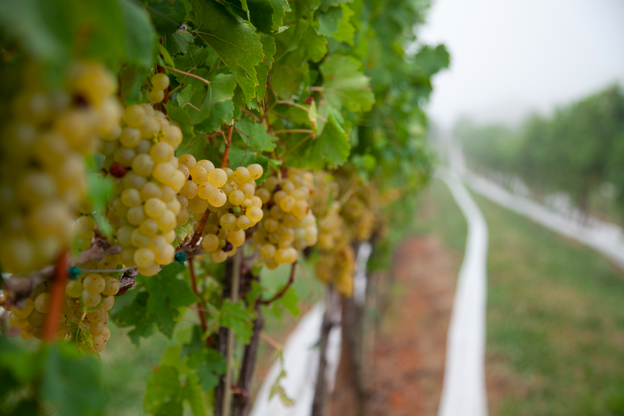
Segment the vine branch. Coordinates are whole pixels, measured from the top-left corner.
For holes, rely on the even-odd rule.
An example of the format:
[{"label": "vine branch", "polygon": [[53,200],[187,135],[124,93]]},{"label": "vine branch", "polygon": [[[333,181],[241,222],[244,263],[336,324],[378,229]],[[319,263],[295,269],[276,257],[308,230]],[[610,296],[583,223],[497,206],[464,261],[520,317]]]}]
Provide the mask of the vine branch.
[{"label": "vine branch", "polygon": [[295,275],[297,262],[296,260],[291,266],[291,270],[288,282],[286,284],[282,289],[271,298],[267,300],[259,300],[259,303],[263,305],[269,305],[280,298],[283,297],[286,292],[294,282]]},{"label": "vine branch", "polygon": [[208,327],[205,316],[203,311],[201,299],[202,299],[198,289],[196,276],[194,266],[193,259],[189,259],[188,261],[189,272],[191,280],[191,285],[193,290],[195,294],[199,299],[197,303],[198,314],[201,324],[204,335],[208,331]]},{"label": "vine branch", "polygon": [[43,339],[49,342],[53,340],[57,331],[59,321],[58,320],[58,316],[61,311],[65,290],[65,281],[67,277],[69,259],[69,254],[67,251],[63,251],[58,258],[56,265],[54,276],[50,293],[50,304],[44,327]]}]

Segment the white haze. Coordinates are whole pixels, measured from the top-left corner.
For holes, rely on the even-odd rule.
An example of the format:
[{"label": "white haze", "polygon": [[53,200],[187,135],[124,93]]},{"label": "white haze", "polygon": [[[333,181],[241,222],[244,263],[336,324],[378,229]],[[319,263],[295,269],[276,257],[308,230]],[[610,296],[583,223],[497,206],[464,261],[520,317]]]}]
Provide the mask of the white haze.
[{"label": "white haze", "polygon": [[478,121],[516,123],[532,111],[548,113],[557,106],[582,97],[616,82],[624,86],[624,0],[434,0],[425,24],[419,31],[419,41],[425,43],[445,43],[451,54],[451,67],[434,78],[434,92],[428,108],[432,119],[447,130],[462,116],[468,116]]}]

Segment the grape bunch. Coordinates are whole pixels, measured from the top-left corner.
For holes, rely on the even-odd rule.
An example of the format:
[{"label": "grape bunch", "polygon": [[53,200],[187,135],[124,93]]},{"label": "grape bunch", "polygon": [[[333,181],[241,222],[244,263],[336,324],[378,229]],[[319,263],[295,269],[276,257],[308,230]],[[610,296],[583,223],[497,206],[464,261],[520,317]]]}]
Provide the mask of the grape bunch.
[{"label": "grape bunch", "polygon": [[[109,328],[105,325],[109,322],[108,311],[114,306],[115,296],[119,290],[119,280],[113,276],[93,273],[79,275],[78,280],[68,282],[65,289],[67,295],[58,319],[57,336],[61,338],[75,338],[76,342],[91,345],[95,353],[103,351],[111,334]],[[46,282],[36,287],[31,296],[19,302],[11,308],[9,319],[11,326],[20,329],[20,336],[25,339],[42,338],[49,307],[50,298],[49,289]],[[87,263],[83,267],[93,267],[99,269],[107,269],[115,266],[118,260],[115,256],[109,256],[102,261]]]},{"label": "grape bunch", "polygon": [[316,247],[321,253],[315,267],[316,277],[328,284],[333,284],[336,291],[345,296],[351,296],[353,291],[353,280],[355,268],[355,258],[352,247],[352,236],[348,229],[341,212],[342,205],[338,199],[340,188],[337,182],[327,172],[317,172],[315,176],[316,190],[312,200],[313,213],[317,216],[319,233],[318,240]]},{"label": "grape bunch", "polygon": [[191,212],[197,221],[208,210],[207,222],[203,230],[200,246],[203,251],[209,254],[210,260],[214,263],[219,263],[225,261],[227,257],[234,255],[238,247],[242,246],[246,239],[246,230],[256,225],[263,218],[262,201],[256,194],[256,182],[263,174],[263,168],[258,164],[252,164],[246,167],[241,166],[234,170],[215,168],[211,161],[205,160],[197,161],[192,155],[186,154],[179,157],[181,169],[187,174],[189,179],[179,192],[178,199],[186,210],[182,210],[178,217],[178,227],[183,225],[188,221]]},{"label": "grape bunch", "polygon": [[0,243],[0,264],[5,272],[23,273],[38,269],[54,261],[70,245],[74,211],[86,194],[86,173],[84,157],[95,149],[99,136],[109,136],[118,132],[122,109],[115,96],[116,81],[103,66],[95,63],[74,63],[62,88],[51,89],[45,85],[42,69],[32,66],[24,70],[22,87],[12,99],[11,112],[2,115],[0,138]]},{"label": "grape bunch", "polygon": [[116,241],[122,246],[121,263],[129,267],[137,266],[140,273],[146,276],[156,275],[162,266],[173,262],[175,250],[172,244],[176,237],[176,218],[183,208],[176,196],[185,183],[187,178],[179,168],[179,162],[174,153],[182,140],[182,133],[179,127],[171,123],[161,111],[156,110],[149,104],[128,106],[123,113],[123,127],[117,134],[106,136],[100,150],[106,157],[104,165],[110,175],[115,178],[116,186],[115,198],[106,216],[116,229]]},{"label": "grape bunch", "polygon": [[327,284],[332,283],[336,292],[348,297],[353,296],[353,282],[355,270],[355,256],[351,245],[343,242],[335,247],[330,251],[322,251],[315,266],[316,277]]},{"label": "grape bunch", "polygon": [[299,251],[316,244],[318,237],[316,219],[310,208],[309,202],[314,189],[314,177],[312,173],[304,170],[288,169],[283,176],[274,175],[269,177],[263,187],[258,189],[256,193],[264,205],[264,217],[254,235],[254,242],[266,266],[271,269],[276,268],[279,264],[296,262]]}]

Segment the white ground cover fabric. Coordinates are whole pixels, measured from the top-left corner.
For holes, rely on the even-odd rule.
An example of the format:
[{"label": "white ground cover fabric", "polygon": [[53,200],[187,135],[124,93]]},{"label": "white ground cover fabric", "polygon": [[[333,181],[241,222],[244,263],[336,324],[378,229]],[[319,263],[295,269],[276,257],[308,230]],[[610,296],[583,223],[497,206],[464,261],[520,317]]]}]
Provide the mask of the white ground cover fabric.
[{"label": "white ground cover fabric", "polygon": [[484,358],[485,354],[485,320],[487,281],[486,274],[488,234],[486,222],[481,212],[457,175],[448,169],[442,169],[438,174],[447,184],[468,223],[468,233],[465,254],[458,279],[448,335],[443,387],[440,405],[438,411],[438,416],[487,416]]}]

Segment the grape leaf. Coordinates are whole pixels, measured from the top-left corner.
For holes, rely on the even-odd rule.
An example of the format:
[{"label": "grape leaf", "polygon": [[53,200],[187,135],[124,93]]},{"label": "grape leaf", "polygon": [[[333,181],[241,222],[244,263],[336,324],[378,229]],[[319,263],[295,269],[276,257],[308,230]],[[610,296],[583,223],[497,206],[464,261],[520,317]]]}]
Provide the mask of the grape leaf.
[{"label": "grape leaf", "polygon": [[186,8],[182,2],[165,0],[149,0],[148,5],[159,13],[152,12],[152,18],[154,26],[159,35],[163,36],[175,33],[181,23],[182,25],[186,17]]},{"label": "grape leaf", "polygon": [[162,415],[166,414],[177,415],[181,415],[183,411],[181,396],[182,390],[179,378],[179,372],[175,367],[167,365],[163,365],[155,368],[147,382],[146,390],[144,398],[144,405],[146,412],[156,415]]},{"label": "grape leaf", "polygon": [[354,43],[355,27],[351,24],[350,19],[355,14],[348,5],[344,4],[341,5],[343,16],[339,23],[337,30],[332,36],[337,40],[346,43],[353,47]]},{"label": "grape leaf", "polygon": [[204,400],[200,386],[200,378],[195,374],[191,372],[186,372],[186,378],[182,393],[182,400],[189,404],[193,416],[205,416],[206,410]]},{"label": "grape leaf", "polygon": [[425,45],[419,50],[415,57],[417,66],[420,67],[426,77],[430,77],[443,68],[448,68],[450,61],[450,56],[444,45],[441,44],[434,48]]},{"label": "grape leaf", "polygon": [[263,124],[253,123],[245,121],[241,121],[236,124],[236,127],[247,136],[241,136],[241,140],[253,151],[262,152],[268,152],[274,150],[277,142],[277,137],[268,133],[265,125]]},{"label": "grape leaf", "polygon": [[154,320],[159,330],[169,338],[173,335],[173,330],[181,314],[179,309],[190,305],[199,301],[187,282],[176,277],[186,269],[184,266],[177,263],[173,263],[164,267],[157,275],[147,278],[140,278],[145,284],[149,293],[149,297],[147,303],[147,312]]},{"label": "grape leaf", "polygon": [[101,368],[97,360],[91,356],[81,356],[69,345],[63,346],[53,345],[42,349],[43,356],[40,362],[44,363],[40,394],[43,399],[59,409],[59,413],[68,416],[93,416],[103,414],[102,409],[105,404],[105,397],[101,388]]},{"label": "grape leaf", "polygon": [[[95,2],[86,2],[79,0],[5,0],[0,3],[0,22],[12,38],[18,39],[31,56],[49,65],[54,70],[45,72],[49,78],[58,83],[64,70],[71,61],[70,56],[76,52],[76,39],[81,39],[80,55],[105,61],[123,61],[148,67],[153,62],[156,40],[154,30],[145,11],[130,0],[103,0]],[[86,27],[89,31],[89,36],[79,35]]]},{"label": "grape leaf", "polygon": [[225,360],[221,354],[218,351],[210,349],[202,349],[193,353],[188,357],[187,364],[188,367],[196,371],[200,381],[201,388],[205,391],[212,390],[219,382],[219,376],[225,374],[227,368]]},{"label": "grape leaf", "polygon": [[242,301],[233,303],[228,299],[225,299],[222,304],[219,319],[219,326],[226,327],[233,330],[239,340],[243,344],[248,344],[252,336],[253,322],[256,316],[255,311],[251,311],[246,309]]},{"label": "grape leaf", "polygon": [[360,69],[361,63],[353,57],[332,55],[327,58],[322,64],[320,68],[325,81],[323,87],[324,93],[329,103],[336,108],[340,108],[343,106],[352,111],[359,112],[370,111],[374,102],[374,94],[370,89],[369,78],[364,75]]},{"label": "grape leaf", "polygon": [[221,128],[224,123],[229,123],[234,113],[234,103],[231,101],[226,101],[224,102],[216,103],[213,108],[210,116],[201,123],[196,126],[197,129],[205,133],[209,133],[217,130]]},{"label": "grape leaf", "polygon": [[163,38],[163,43],[166,48],[172,56],[174,56],[180,53],[187,53],[188,47],[192,43],[194,39],[192,35],[187,33],[173,33],[168,35]]},{"label": "grape leaf", "polygon": [[193,119],[193,123],[196,124],[204,120],[209,117],[215,104],[220,102],[229,101],[232,99],[236,85],[235,77],[228,74],[218,74],[205,89],[206,91],[205,95],[202,101],[200,110]]},{"label": "grape leaf", "polygon": [[351,146],[349,142],[345,131],[336,120],[333,114],[330,114],[321,134],[316,139],[312,141],[307,153],[307,160],[314,164],[319,166],[332,165],[337,166],[342,165],[348,158],[350,152]]},{"label": "grape leaf", "polygon": [[318,32],[328,37],[335,33],[338,29],[339,23],[343,16],[342,8],[338,7],[331,7],[325,13],[320,13],[318,18],[319,24]]},{"label": "grape leaf", "polygon": [[145,10],[132,2],[127,0],[119,0],[122,10],[125,29],[125,46],[126,48],[125,59],[127,63],[134,64],[147,68],[151,67],[153,62],[157,45],[156,38],[156,34],[149,20],[149,16]]},{"label": "grape leaf", "polygon": [[324,11],[327,11],[330,7],[335,6],[339,6],[343,4],[350,3],[354,0],[321,0],[320,5],[320,9]]},{"label": "grape leaf", "polygon": [[259,84],[256,88],[257,96],[259,101],[264,101],[266,93],[266,84],[268,76],[269,71],[273,65],[274,57],[276,50],[276,46],[274,38],[269,36],[266,36],[261,40],[263,45],[263,52],[266,58],[266,60],[259,64],[256,68],[258,79]]},{"label": "grape leaf", "polygon": [[168,118],[178,124],[182,131],[183,135],[184,141],[192,140],[195,136],[194,130],[190,115],[182,108],[174,105],[171,103],[167,103],[165,106]]},{"label": "grape leaf", "polygon": [[138,347],[140,338],[146,338],[154,333],[154,318],[147,313],[147,306],[149,297],[149,293],[140,290],[135,296],[131,303],[119,309],[119,311],[111,316],[115,323],[120,327],[134,327],[128,334],[132,342]]},{"label": "grape leaf", "polygon": [[[193,45],[189,45],[187,51],[183,55],[179,56],[174,59],[177,68],[183,71],[192,73],[196,70],[205,66],[210,55],[210,51],[202,47]],[[194,81],[186,75],[178,73],[175,73],[175,76],[178,82],[187,82]]]},{"label": "grape leaf", "polygon": [[255,87],[259,85],[255,67],[263,61],[264,56],[261,42],[253,27],[245,22],[240,23],[221,6],[213,0],[192,0],[192,19],[196,26],[195,30],[199,37],[215,51],[234,75],[245,96],[247,104],[255,97]]}]

